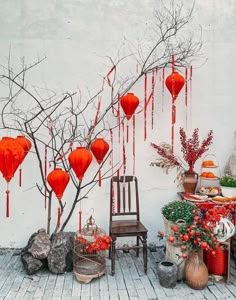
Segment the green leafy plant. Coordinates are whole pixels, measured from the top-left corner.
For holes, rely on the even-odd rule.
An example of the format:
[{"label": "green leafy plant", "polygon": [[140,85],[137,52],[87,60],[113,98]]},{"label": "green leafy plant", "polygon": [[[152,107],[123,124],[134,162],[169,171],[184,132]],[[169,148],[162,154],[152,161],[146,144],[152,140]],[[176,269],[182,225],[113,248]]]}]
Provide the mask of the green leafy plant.
[{"label": "green leafy plant", "polygon": [[185,224],[189,224],[193,223],[193,217],[194,219],[193,211],[196,210],[196,206],[193,204],[189,202],[181,201],[174,201],[167,204],[162,207],[162,213],[165,218],[169,221],[173,222],[174,223],[178,221],[179,220],[183,220],[187,223]]},{"label": "green leafy plant", "polygon": [[221,179],[220,177],[220,181],[219,181],[221,186],[230,187],[235,187],[236,189],[236,178],[230,175],[224,175]]}]

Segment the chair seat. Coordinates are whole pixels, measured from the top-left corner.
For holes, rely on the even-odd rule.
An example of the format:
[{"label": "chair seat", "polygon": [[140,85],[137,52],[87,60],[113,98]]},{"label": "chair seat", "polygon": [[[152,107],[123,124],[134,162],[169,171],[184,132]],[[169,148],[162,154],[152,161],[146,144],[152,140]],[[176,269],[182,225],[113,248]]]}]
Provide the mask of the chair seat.
[{"label": "chair seat", "polygon": [[117,220],[111,222],[111,235],[114,234],[114,235],[123,236],[132,236],[136,234],[138,235],[147,234],[148,229],[147,231],[146,227],[139,221],[135,220]]}]

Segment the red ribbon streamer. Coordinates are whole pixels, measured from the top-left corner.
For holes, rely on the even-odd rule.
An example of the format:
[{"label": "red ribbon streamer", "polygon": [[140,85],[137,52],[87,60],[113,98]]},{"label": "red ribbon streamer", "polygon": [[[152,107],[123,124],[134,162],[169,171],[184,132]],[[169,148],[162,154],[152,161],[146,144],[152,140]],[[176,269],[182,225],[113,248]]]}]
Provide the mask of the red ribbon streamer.
[{"label": "red ribbon streamer", "polygon": [[126,130],[126,142],[129,143],[129,126],[127,121]]},{"label": "red ribbon streamer", "polygon": [[102,179],[101,169],[99,169],[99,175],[98,173],[99,177],[99,181],[98,179],[99,183],[99,187],[101,187],[101,183]]},{"label": "red ribbon streamer", "polygon": [[123,139],[123,174],[125,177],[126,169],[126,156],[125,141],[125,133],[124,126],[124,122],[122,122]]},{"label": "red ribbon streamer", "polygon": [[111,86],[111,84],[109,76],[116,68],[115,64],[110,70],[106,76],[107,80],[109,86]]},{"label": "red ribbon streamer", "polygon": [[[171,140],[172,154],[174,151],[174,125],[176,121],[176,109],[174,104],[175,100],[174,96],[173,95],[175,95],[175,91],[174,78],[172,77],[172,121],[171,136]],[[174,55],[172,55],[172,72],[174,72],[174,67],[175,63],[174,59]]]},{"label": "red ribbon streamer", "polygon": [[20,167],[19,172],[19,185],[21,188],[22,184],[22,170]]},{"label": "red ribbon streamer", "polygon": [[185,68],[185,98],[186,114],[186,127],[187,129],[188,121],[188,113],[187,109],[188,103],[188,70],[189,69]]},{"label": "red ribbon streamer", "polygon": [[165,68],[163,68],[162,71],[162,113],[164,110],[164,98],[165,84],[165,79],[164,81],[165,77]]},{"label": "red ribbon streamer", "polygon": [[10,201],[9,196],[10,190],[7,189],[6,192],[6,217],[9,218],[9,210],[10,212],[9,205],[9,199]]},{"label": "red ribbon streamer", "polygon": [[57,220],[57,227],[59,228],[60,227],[61,215],[61,211],[60,207],[58,207],[58,211]]},{"label": "red ribbon streamer", "polygon": [[135,115],[133,115],[133,175],[135,175],[135,153],[136,155],[135,151],[136,153],[135,149],[136,151],[135,146]]}]

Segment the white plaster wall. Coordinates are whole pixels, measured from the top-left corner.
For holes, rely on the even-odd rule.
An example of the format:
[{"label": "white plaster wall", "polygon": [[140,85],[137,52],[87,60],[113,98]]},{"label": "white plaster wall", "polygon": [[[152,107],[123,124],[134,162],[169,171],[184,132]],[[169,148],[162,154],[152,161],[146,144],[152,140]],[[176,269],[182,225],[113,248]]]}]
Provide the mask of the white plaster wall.
[{"label": "white plaster wall", "polygon": [[[30,80],[34,84],[57,91],[76,91],[79,87],[84,93],[87,87],[93,91],[101,87],[101,76],[109,69],[105,55],[114,56],[121,45],[125,56],[127,47],[124,43],[124,38],[134,42],[139,38],[149,37],[149,29],[153,21],[152,10],[161,3],[153,0],[114,0],[110,1],[98,0],[56,0],[52,1],[18,0],[1,1],[0,18],[0,63],[5,65],[11,46],[11,60],[13,65],[18,66],[20,57],[24,56],[28,62],[33,62],[39,57],[46,56],[46,60],[32,73]],[[222,170],[234,146],[235,116],[236,106],[235,102],[236,38],[236,2],[232,0],[219,1],[211,0],[196,0],[193,23],[194,28],[202,27],[203,57],[194,61],[191,123],[188,129],[199,128],[201,137],[205,137],[209,129],[214,129],[214,142],[210,152],[215,154]],[[156,240],[156,232],[163,227],[160,209],[166,202],[177,198],[176,193],[179,188],[173,181],[175,177],[174,171],[167,176],[160,170],[149,166],[155,157],[155,152],[150,146],[150,142],[170,141],[170,96],[165,92],[165,105],[164,112],[160,114],[153,131],[149,130],[147,140],[143,142],[143,130],[141,116],[137,126],[137,163],[136,174],[139,180],[142,219],[149,229],[149,240]],[[11,183],[11,215],[9,219],[5,219],[5,181],[0,179],[0,247],[21,247],[25,245],[31,233],[40,228],[46,226],[46,214],[42,198],[34,187],[37,177],[34,170],[38,167],[33,155],[29,155],[23,169],[23,187],[19,189],[16,177]],[[82,205],[84,220],[91,206],[95,209],[95,217],[98,225],[108,230],[109,181],[105,181],[103,187],[92,191],[89,198]],[[177,99],[177,119],[176,134],[179,126],[185,125],[184,96]],[[77,230],[78,223],[77,212],[71,219],[68,229]],[[71,188],[64,195],[69,203]],[[136,88],[138,93],[142,92],[141,83]],[[190,6],[189,0],[182,1],[186,7]],[[199,161],[195,168],[199,172]],[[199,34],[199,29],[195,29],[195,33]],[[56,222],[55,215],[52,223]]]}]

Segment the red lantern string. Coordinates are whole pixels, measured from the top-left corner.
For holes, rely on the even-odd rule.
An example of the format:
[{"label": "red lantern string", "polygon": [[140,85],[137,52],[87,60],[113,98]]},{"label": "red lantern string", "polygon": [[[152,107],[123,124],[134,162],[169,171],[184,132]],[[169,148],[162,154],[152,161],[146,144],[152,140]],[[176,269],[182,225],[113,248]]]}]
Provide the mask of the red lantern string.
[{"label": "red lantern string", "polygon": [[126,130],[126,142],[129,143],[129,126],[127,121]]},{"label": "red lantern string", "polygon": [[125,133],[124,126],[124,122],[122,122],[123,139],[123,174],[125,177],[126,169],[126,156],[125,141]]},{"label": "red lantern string", "polygon": [[[189,105],[190,107],[189,112],[190,110],[189,114],[189,116],[190,114],[189,119],[191,123],[192,111],[192,79],[193,69],[191,65],[190,67],[190,73],[189,77],[190,83],[190,99],[189,103],[190,101]],[[190,130],[192,126],[191,125],[190,123]]]},{"label": "red lantern string", "polygon": [[185,100],[186,116],[186,127],[187,129],[188,121],[188,109],[187,111],[188,103],[188,70],[186,66],[185,71]]},{"label": "red lantern string", "polygon": [[20,166],[19,173],[19,185],[21,188],[22,184],[22,170]]},{"label": "red lantern string", "polygon": [[61,210],[59,206],[58,208],[57,221],[57,227],[59,228],[60,227],[61,219]]},{"label": "red lantern string", "polygon": [[136,153],[135,148],[135,115],[133,115],[133,175],[135,175],[135,153],[136,155],[135,151]]},{"label": "red lantern string", "polygon": [[8,186],[7,185],[6,196],[6,217],[9,218],[9,210],[10,212],[9,205],[9,199],[10,201],[9,196],[10,190],[8,190]]},{"label": "red lantern string", "polygon": [[164,98],[165,84],[165,68],[163,68],[162,71],[162,80],[161,78],[162,82],[162,113],[164,110]]},{"label": "red lantern string", "polygon": [[146,141],[147,135],[147,73],[145,73],[144,78],[144,141]]},{"label": "red lantern string", "polygon": [[[176,110],[174,102],[175,102],[175,97],[174,99],[175,92],[175,88],[174,79],[172,75],[172,92],[173,90],[172,97],[172,124],[171,137],[172,153],[174,152],[174,126],[176,119]],[[174,59],[174,55],[172,55],[172,74],[175,70],[174,67],[175,63]]]},{"label": "red lantern string", "polygon": [[[46,183],[47,175],[47,145],[45,145],[45,149],[44,162],[44,175],[45,181]],[[46,210],[47,207],[47,191],[45,186],[44,195],[44,206]]]},{"label": "red lantern string", "polygon": [[[154,122],[154,83],[155,75],[154,77],[155,71],[155,70],[153,70],[152,71],[152,85],[151,83],[152,89],[152,93],[151,108],[151,127],[153,130]],[[156,72],[157,70],[156,68]]]}]

